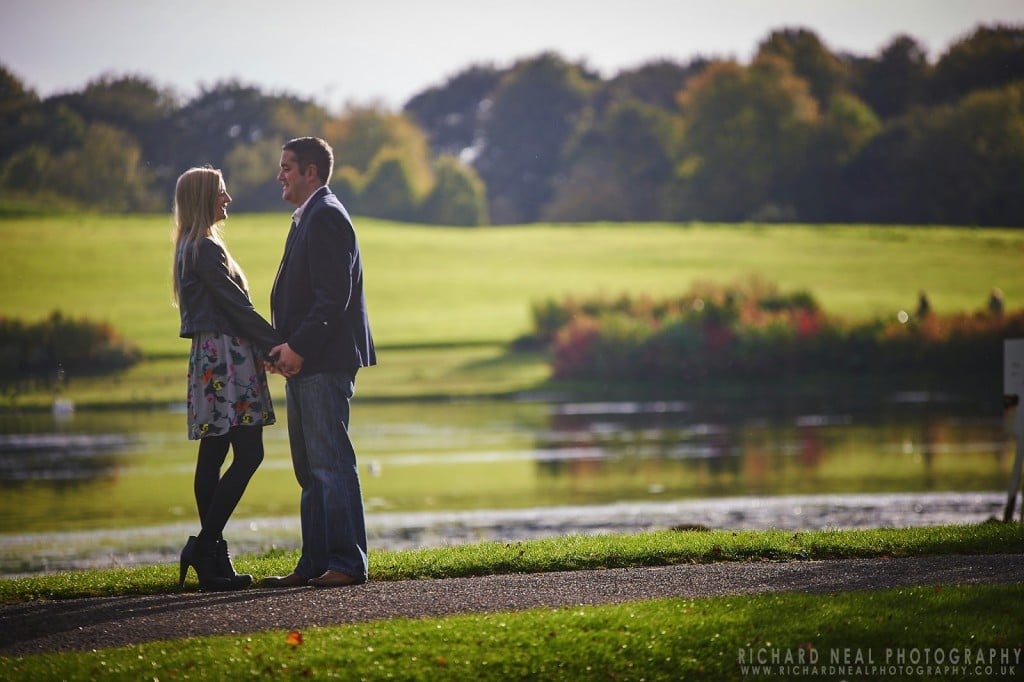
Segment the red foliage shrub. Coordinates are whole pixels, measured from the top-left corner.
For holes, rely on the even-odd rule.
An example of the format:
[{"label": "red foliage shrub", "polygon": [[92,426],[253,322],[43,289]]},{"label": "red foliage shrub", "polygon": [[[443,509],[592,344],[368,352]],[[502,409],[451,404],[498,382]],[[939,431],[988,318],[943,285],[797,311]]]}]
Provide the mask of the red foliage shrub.
[{"label": "red foliage shrub", "polygon": [[934,315],[908,322],[869,320],[853,325],[827,315],[806,291],[785,295],[763,281],[753,280],[727,288],[699,282],[687,295],[662,301],[622,296],[617,299],[570,300],[535,307],[535,322],[565,321],[556,330],[538,324],[537,337],[551,336],[555,377],[605,379],[628,377],[634,380],[696,379],[716,377],[767,378],[810,372],[899,372],[988,375],[1000,371],[1003,338],[1024,337],[1024,310],[1004,316],[985,312],[944,316]]}]

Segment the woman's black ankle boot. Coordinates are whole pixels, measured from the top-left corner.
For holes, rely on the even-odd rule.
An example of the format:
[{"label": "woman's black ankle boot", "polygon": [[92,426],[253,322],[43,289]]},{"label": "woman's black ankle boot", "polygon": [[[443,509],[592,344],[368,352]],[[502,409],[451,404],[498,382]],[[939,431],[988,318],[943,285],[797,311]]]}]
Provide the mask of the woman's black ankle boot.
[{"label": "woman's black ankle boot", "polygon": [[225,540],[221,539],[216,541],[217,551],[217,567],[219,576],[227,578],[235,588],[244,588],[250,586],[252,582],[252,576],[248,574],[237,574],[231,560],[228,546]]},{"label": "woman's black ankle boot", "polygon": [[237,589],[242,586],[233,584],[231,580],[219,574],[218,568],[217,545],[215,541],[206,541],[191,535],[181,553],[179,565],[179,587],[183,587],[189,565],[196,571],[201,591],[223,591]]}]

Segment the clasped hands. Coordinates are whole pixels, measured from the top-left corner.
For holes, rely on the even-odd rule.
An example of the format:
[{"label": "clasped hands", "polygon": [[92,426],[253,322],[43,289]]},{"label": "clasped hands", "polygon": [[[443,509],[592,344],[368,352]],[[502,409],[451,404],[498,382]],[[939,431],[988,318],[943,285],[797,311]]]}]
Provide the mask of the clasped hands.
[{"label": "clasped hands", "polygon": [[292,350],[288,343],[283,343],[270,349],[269,356],[270,360],[265,360],[264,364],[266,371],[276,374],[279,374],[287,378],[294,376],[300,372],[305,358]]}]

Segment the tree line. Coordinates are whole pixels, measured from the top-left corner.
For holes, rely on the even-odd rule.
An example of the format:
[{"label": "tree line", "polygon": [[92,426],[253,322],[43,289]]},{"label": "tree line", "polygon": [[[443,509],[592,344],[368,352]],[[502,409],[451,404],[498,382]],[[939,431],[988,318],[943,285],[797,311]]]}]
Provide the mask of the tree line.
[{"label": "tree line", "polygon": [[336,150],[334,188],[357,214],[415,222],[462,225],[589,221],[787,221],[1024,226],[1024,26],[976,26],[931,62],[924,47],[910,35],[898,35],[871,57],[831,51],[814,32],[797,27],[771,31],[748,64],[704,56],[682,63],[662,59],[604,78],[587,66],[548,51],[504,67],[477,63],[412,97],[397,113],[377,104],[351,105],[336,114],[310,100],[233,81],[220,82],[187,101],[139,76],[103,76],[78,91],[40,98],[0,64],[0,194],[8,199],[116,211],[167,211],[176,175],[190,166],[207,164],[224,169],[237,210],[280,210],[275,173],[282,141],[310,133],[326,138]]}]

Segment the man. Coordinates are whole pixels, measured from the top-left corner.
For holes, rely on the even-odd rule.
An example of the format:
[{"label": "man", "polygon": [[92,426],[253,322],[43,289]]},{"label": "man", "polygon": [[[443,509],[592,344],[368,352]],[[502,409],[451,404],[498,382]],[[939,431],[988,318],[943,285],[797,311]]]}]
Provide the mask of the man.
[{"label": "man", "polygon": [[354,450],[348,434],[350,407],[358,368],[377,364],[366,308],[360,252],[353,225],[346,210],[327,185],[333,169],[333,150],[323,139],[308,137],[292,139],[283,146],[278,177],[283,187],[282,198],[297,207],[271,297],[272,323],[286,342],[271,349],[277,371],[285,376],[289,438],[295,474],[301,488],[300,511],[303,552],[290,575],[264,578],[264,587],[292,587],[302,585],[331,587],[361,584],[368,579],[367,544],[361,490]]}]

